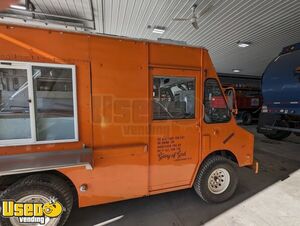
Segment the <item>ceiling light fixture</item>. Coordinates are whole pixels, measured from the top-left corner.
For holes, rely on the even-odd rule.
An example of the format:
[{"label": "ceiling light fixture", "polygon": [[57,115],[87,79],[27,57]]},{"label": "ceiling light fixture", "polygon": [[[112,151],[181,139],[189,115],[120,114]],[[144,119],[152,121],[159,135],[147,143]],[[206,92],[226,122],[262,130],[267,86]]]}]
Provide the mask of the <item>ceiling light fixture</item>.
[{"label": "ceiling light fixture", "polygon": [[235,73],[240,73],[242,71],[239,69],[233,69],[232,71]]},{"label": "ceiling light fixture", "polygon": [[251,44],[251,42],[243,42],[239,41],[238,43],[237,41],[238,47],[243,48],[249,47]]},{"label": "ceiling light fixture", "polygon": [[26,7],[22,5],[12,5],[14,4],[10,5],[10,8],[15,9],[22,10],[26,10]]},{"label": "ceiling light fixture", "polygon": [[166,28],[161,26],[155,26],[153,29],[153,33],[159,34],[163,34],[165,32]]}]

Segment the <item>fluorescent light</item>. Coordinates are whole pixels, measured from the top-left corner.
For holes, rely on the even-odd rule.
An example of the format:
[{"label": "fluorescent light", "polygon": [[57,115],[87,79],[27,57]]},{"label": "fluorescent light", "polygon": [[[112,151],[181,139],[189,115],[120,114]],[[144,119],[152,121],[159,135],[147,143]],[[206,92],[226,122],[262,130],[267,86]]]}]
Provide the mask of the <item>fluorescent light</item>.
[{"label": "fluorescent light", "polygon": [[239,69],[233,69],[232,71],[235,73],[240,73],[242,71]]},{"label": "fluorescent light", "polygon": [[153,33],[162,34],[166,31],[164,30],[155,28],[154,30],[153,28]]},{"label": "fluorescent light", "polygon": [[159,34],[163,34],[165,31],[166,30],[165,27],[163,27],[157,26],[153,28],[153,33]]},{"label": "fluorescent light", "polygon": [[26,10],[26,7],[22,5],[10,5],[10,8],[22,10]]},{"label": "fluorescent light", "polygon": [[243,42],[240,41],[236,44],[238,44],[238,47],[243,48],[249,47],[251,44],[251,42]]},{"label": "fluorescent light", "polygon": [[240,43],[237,45],[241,48],[245,48],[251,45],[248,44],[246,43]]}]

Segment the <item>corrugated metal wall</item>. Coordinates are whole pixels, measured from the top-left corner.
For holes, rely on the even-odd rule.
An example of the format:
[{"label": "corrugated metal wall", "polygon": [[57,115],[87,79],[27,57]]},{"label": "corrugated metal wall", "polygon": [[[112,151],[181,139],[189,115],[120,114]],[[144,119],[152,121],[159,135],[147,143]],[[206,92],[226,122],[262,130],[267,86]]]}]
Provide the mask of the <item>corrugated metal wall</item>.
[{"label": "corrugated metal wall", "polygon": [[[261,75],[264,69],[271,59],[277,55],[283,47],[300,41],[300,0],[185,0],[92,0],[95,15],[96,33],[103,33],[115,35],[154,40],[158,38],[163,38],[184,41],[191,45],[201,46],[209,49],[211,55],[218,72],[231,73],[233,68],[241,69],[241,74],[257,75]],[[32,2],[40,11],[48,13],[89,19],[93,19],[91,0],[32,0]],[[187,17],[191,15],[191,6],[196,3],[198,6],[196,10],[198,12],[212,2],[215,4],[212,11],[199,19],[199,24],[200,28],[196,30],[187,22],[172,21],[173,17]],[[166,27],[166,32],[162,35],[154,34],[148,27],[157,25]],[[253,43],[249,48],[238,48],[236,43],[239,41],[249,41]]]}]

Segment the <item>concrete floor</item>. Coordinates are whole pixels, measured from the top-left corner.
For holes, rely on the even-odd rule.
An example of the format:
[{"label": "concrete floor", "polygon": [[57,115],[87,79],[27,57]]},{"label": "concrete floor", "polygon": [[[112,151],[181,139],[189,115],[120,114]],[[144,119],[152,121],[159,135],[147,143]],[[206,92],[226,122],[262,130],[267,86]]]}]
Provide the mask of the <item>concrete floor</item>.
[{"label": "concrete floor", "polygon": [[122,215],[124,218],[108,225],[112,226],[121,226],[125,225],[134,226],[151,226],[155,225],[166,226],[188,226],[211,225],[215,226],[224,225],[258,225],[262,226],[267,225],[300,225],[300,193],[298,188],[300,185],[300,170],[296,172],[300,167],[300,137],[292,136],[283,141],[276,141],[270,140],[255,132],[255,126],[246,127],[255,134],[255,156],[260,163],[260,173],[256,176],[250,169],[244,168],[239,170],[240,181],[238,189],[233,198],[224,203],[215,205],[204,203],[195,193],[192,189],[174,192],[148,197],[92,207],[74,210],[66,226],[92,226],[108,220]]},{"label": "concrete floor", "polygon": [[296,170],[290,177],[283,181],[278,182],[234,207],[205,224],[207,226],[245,226],[267,225],[272,226],[280,226],[284,225],[293,226],[300,226],[300,192],[299,188],[300,182],[300,170]]}]

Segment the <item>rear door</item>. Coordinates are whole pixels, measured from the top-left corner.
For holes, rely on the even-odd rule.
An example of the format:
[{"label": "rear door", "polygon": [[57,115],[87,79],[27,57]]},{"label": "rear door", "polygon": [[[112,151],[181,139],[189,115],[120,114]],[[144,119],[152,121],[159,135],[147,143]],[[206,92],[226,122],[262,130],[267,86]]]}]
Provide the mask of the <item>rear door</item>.
[{"label": "rear door", "polygon": [[165,69],[152,68],[150,71],[150,116],[151,114],[150,130],[150,191],[155,191],[168,188],[187,185],[191,183],[200,155],[199,147],[200,139],[200,96],[201,92],[200,87],[200,71]]}]

